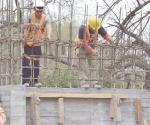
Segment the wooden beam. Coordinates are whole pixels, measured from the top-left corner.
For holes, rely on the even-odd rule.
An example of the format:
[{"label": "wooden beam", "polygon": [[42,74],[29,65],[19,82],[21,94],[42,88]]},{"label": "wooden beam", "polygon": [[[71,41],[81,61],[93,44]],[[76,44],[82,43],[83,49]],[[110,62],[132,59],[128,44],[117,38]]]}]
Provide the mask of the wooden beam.
[{"label": "wooden beam", "polygon": [[141,99],[140,98],[136,98],[134,104],[135,102],[135,114],[136,122],[139,124],[141,124],[142,120],[142,108]]},{"label": "wooden beam", "polygon": [[113,95],[113,97],[110,102],[110,114],[109,114],[111,119],[115,120],[113,121],[116,122],[121,122],[122,119],[121,114],[120,104],[121,102],[119,97]]},{"label": "wooden beam", "polygon": [[64,98],[58,98],[58,111],[59,123],[60,125],[64,125]]},{"label": "wooden beam", "polygon": [[32,93],[31,97],[30,106],[30,116],[31,124],[34,125],[40,125],[40,117],[39,108],[40,100],[36,93]]},{"label": "wooden beam", "polygon": [[[91,99],[111,99],[113,95],[115,95],[119,97],[121,99],[127,99],[128,97],[128,95],[126,94],[120,94],[106,93],[79,93],[81,94],[77,93],[46,93],[38,92],[36,93],[39,98],[79,98],[88,99],[86,98]],[[27,92],[26,95],[26,97],[31,97],[33,93],[34,92]]]}]

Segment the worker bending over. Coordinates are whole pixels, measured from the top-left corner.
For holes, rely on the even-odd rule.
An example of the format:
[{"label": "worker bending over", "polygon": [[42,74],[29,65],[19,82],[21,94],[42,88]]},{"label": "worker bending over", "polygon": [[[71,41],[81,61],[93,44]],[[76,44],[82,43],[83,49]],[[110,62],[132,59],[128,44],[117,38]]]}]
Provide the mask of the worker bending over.
[{"label": "worker bending over", "polygon": [[[96,54],[96,42],[98,38],[99,33],[104,39],[108,41],[112,41],[112,37],[108,34],[104,28],[102,27],[101,22],[96,16],[90,16],[87,20],[86,24],[80,26],[78,34],[78,36],[75,40],[76,44],[77,45],[76,50],[78,50],[77,57],[78,55],[79,61],[79,68],[81,71],[79,77],[81,81],[80,83],[83,88],[85,84],[86,85],[86,87],[88,82],[88,86],[93,86],[97,82],[96,79],[96,72],[94,72],[94,67],[95,67],[93,63],[94,58]],[[87,61],[88,65],[87,67],[86,63]],[[90,79],[94,79],[93,81]]]}]

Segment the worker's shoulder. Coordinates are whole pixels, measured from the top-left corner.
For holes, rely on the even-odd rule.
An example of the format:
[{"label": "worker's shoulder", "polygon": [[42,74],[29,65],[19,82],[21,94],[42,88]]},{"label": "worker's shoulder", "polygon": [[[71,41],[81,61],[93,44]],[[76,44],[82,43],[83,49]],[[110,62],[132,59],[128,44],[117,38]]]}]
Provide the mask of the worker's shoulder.
[{"label": "worker's shoulder", "polygon": [[81,25],[79,28],[79,32],[81,32],[85,31],[86,26],[85,25]]},{"label": "worker's shoulder", "polygon": [[49,16],[45,14],[45,22],[46,24],[51,22],[51,20]]},{"label": "worker's shoulder", "polygon": [[84,29],[86,26],[82,24],[83,25],[80,25],[79,29]]}]

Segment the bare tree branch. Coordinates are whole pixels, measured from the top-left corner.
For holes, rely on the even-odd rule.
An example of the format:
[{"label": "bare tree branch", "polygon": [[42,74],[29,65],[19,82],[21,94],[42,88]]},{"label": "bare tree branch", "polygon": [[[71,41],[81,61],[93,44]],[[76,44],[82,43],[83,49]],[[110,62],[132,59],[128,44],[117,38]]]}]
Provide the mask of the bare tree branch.
[{"label": "bare tree branch", "polygon": [[139,6],[141,5],[139,0],[136,0]]},{"label": "bare tree branch", "polygon": [[149,57],[150,55],[150,45],[148,44],[138,36],[135,34],[127,30],[122,24],[118,24],[120,29],[126,34],[130,36],[131,36],[136,39],[136,42],[134,43],[138,43],[137,44],[142,46],[145,51],[148,55]]},{"label": "bare tree branch", "polygon": [[145,25],[140,32],[139,35],[141,35],[143,31],[144,31],[150,20],[150,17],[149,17]]},{"label": "bare tree branch", "polygon": [[123,19],[122,25],[124,25],[136,15],[134,14],[145,6],[150,3],[150,1],[146,1],[148,2],[144,2],[143,4],[139,4],[141,5],[139,6],[130,12],[129,15],[128,14],[124,20]]},{"label": "bare tree branch", "polygon": [[123,0],[119,0],[115,1],[110,7],[109,4],[105,1],[107,0],[103,0],[105,4],[109,7],[103,14],[99,15],[99,17],[104,16],[103,18],[103,20],[108,13],[109,15],[109,13],[111,10],[119,21],[119,18],[118,17],[113,10],[114,7],[122,1]]},{"label": "bare tree branch", "polygon": [[[134,25],[142,20],[148,16],[149,16],[150,12],[149,10],[146,14],[134,22],[132,22],[132,23],[129,27],[128,25],[128,29]],[[149,20],[149,19],[148,18],[148,20]]]}]

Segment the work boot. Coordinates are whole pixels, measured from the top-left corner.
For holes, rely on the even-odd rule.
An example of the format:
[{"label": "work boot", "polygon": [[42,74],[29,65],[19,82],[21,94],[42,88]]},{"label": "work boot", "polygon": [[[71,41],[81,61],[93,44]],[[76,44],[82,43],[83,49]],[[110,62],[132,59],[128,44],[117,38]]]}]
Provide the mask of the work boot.
[{"label": "work boot", "polygon": [[42,83],[37,83],[36,82],[35,87],[40,88],[42,87]]},{"label": "work boot", "polygon": [[31,85],[28,83],[24,83],[23,86],[25,87],[29,87]]},{"label": "work boot", "polygon": [[90,85],[92,85],[89,87],[94,88],[100,89],[101,87],[101,85],[97,82],[99,81],[91,81]]},{"label": "work boot", "polygon": [[96,84],[92,87],[99,89],[101,89],[101,85],[97,84]]},{"label": "work boot", "polygon": [[81,88],[90,88],[90,85],[88,84],[83,84],[82,83]]}]

